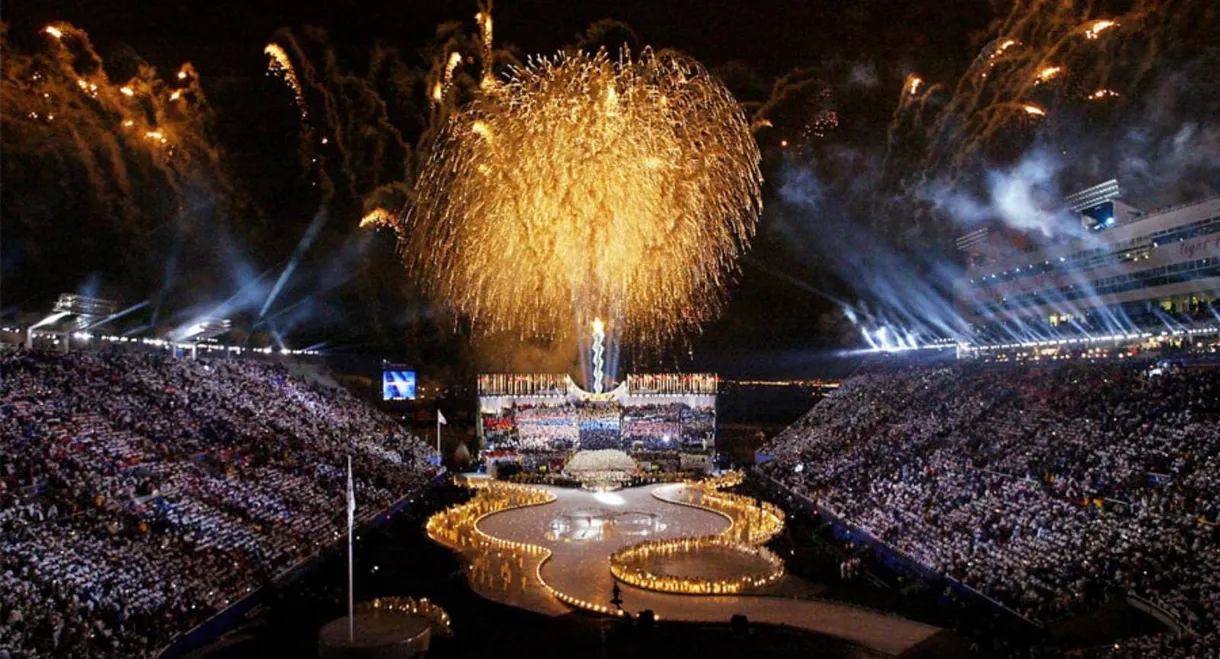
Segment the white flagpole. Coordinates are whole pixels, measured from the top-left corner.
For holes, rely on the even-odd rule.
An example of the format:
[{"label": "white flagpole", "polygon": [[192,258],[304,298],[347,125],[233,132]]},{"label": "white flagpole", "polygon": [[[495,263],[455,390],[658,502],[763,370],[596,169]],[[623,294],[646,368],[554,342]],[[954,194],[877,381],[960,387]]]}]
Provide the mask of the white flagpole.
[{"label": "white flagpole", "polygon": [[353,593],[353,551],[352,540],[353,530],[354,496],[350,454],[347,459],[348,464],[347,497],[348,541],[348,575],[349,643],[354,642]]}]

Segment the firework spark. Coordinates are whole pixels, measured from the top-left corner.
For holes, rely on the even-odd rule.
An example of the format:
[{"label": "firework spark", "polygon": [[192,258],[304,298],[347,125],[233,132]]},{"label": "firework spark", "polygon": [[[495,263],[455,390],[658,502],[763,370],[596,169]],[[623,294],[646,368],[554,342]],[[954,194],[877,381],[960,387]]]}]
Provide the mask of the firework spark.
[{"label": "firework spark", "polygon": [[435,82],[432,89],[431,98],[434,105],[441,103],[452,84],[454,73],[462,61],[462,53],[454,51],[448,56],[441,79]]},{"label": "firework spark", "polygon": [[[184,63],[179,70],[186,74],[171,88],[152,66],[138,63],[133,76],[121,84],[110,81],[105,64],[86,32],[66,23],[56,23],[40,30],[55,40],[28,53],[5,42],[5,57],[1,58],[0,94],[6,156],[27,164],[34,177],[17,176],[10,188],[23,190],[12,202],[39,218],[50,212],[43,199],[58,195],[112,223],[111,227],[131,229],[152,221],[158,223],[182,208],[181,185],[203,186],[223,197],[231,190],[219,166],[220,152],[210,133],[212,114],[191,63]],[[54,191],[46,189],[44,181],[55,181]]]},{"label": "firework spark", "polygon": [[907,85],[908,93],[913,96],[918,94],[918,90],[924,81],[919,76],[910,76]]},{"label": "firework spark", "polygon": [[837,112],[832,110],[825,110],[817,113],[809,120],[803,128],[801,134],[806,141],[825,138],[828,134],[839,126],[839,117]]},{"label": "firework spark", "polygon": [[403,250],[411,265],[445,302],[485,331],[510,330],[526,335],[551,335],[596,317],[609,318],[627,340],[653,346],[694,330],[718,312],[738,255],[749,245],[761,207],[759,153],[741,108],[724,87],[692,59],[647,51],[639,58],[577,55],[535,60],[480,93],[450,120],[422,172]]},{"label": "firework spark", "polygon": [[1119,25],[1116,21],[1102,19],[1089,22],[1084,31],[1085,37],[1090,40],[1096,40],[1105,31]]},{"label": "firework spark", "polygon": [[453,76],[455,71],[462,61],[462,57],[461,53],[455,51],[450,54],[446,65],[443,80],[445,87],[448,87],[452,82]]},{"label": "firework spark", "polygon": [[996,40],[988,48],[984,50],[983,56],[988,60],[994,60],[1004,54],[1007,50],[1021,43],[1017,40],[1012,38],[1005,38]]},{"label": "firework spark", "polygon": [[361,220],[359,224],[359,229],[387,227],[391,227],[394,217],[390,212],[383,208],[378,207],[367,213]]},{"label": "firework spark", "polygon": [[493,88],[496,84],[491,70],[494,62],[493,55],[493,22],[489,7],[474,15],[479,27],[482,52],[482,63],[483,69],[481,85],[485,90]]},{"label": "firework spark", "polygon": [[[1154,72],[1154,63],[1176,36],[1197,32],[1199,15],[1208,13],[1209,0],[1183,0],[1178,5],[1164,0],[1133,0],[1122,14],[1099,19],[1092,3],[1057,3],[1038,0],[1016,0],[1004,17],[998,17],[988,30],[996,37],[987,42],[961,77],[948,85],[932,85],[918,96],[910,91],[914,76],[908,76],[894,112],[887,149],[887,167],[893,143],[905,141],[900,129],[908,126],[923,148],[902,149],[920,159],[909,182],[917,187],[932,177],[954,181],[978,169],[976,158],[1007,158],[1033,136],[1027,123],[1013,119],[1029,117],[1065,117],[1065,123],[1044,123],[1038,133],[1043,136],[1063,129],[1074,115],[1071,104],[1134,94]],[[933,105],[925,102],[939,86],[945,91]]]},{"label": "firework spark", "polygon": [[1062,73],[1063,68],[1059,66],[1048,66],[1042,68],[1038,73],[1035,84],[1044,83],[1048,82]]},{"label": "firework spark", "polygon": [[270,43],[265,47],[264,52],[269,58],[269,72],[282,78],[293,91],[295,102],[299,109],[302,120],[308,119],[308,108],[305,101],[303,89],[288,54],[282,47],[275,43]]}]

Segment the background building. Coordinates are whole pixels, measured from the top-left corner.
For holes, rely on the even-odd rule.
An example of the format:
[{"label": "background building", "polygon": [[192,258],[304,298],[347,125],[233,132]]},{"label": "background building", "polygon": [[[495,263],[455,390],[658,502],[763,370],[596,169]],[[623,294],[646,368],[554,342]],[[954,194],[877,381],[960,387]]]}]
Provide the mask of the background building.
[{"label": "background building", "polygon": [[1070,226],[1070,238],[1040,241],[991,229],[982,229],[959,238],[958,245],[969,257],[965,276],[954,283],[956,310],[977,329],[981,340],[1029,339],[1068,335],[1181,329],[1220,318],[1220,196],[1143,213],[1120,200],[1118,183],[1111,181],[1066,198],[1071,214],[1080,221],[1079,229]]}]

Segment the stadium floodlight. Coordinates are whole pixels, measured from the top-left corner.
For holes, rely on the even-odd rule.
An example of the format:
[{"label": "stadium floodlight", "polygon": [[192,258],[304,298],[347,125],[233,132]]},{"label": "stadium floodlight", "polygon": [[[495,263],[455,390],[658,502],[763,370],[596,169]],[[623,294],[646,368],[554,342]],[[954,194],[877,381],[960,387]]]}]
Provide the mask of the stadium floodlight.
[{"label": "stadium floodlight", "polygon": [[113,316],[119,305],[115,301],[64,292],[58,298],[51,313],[27,329],[26,346],[32,349],[35,329],[61,324],[65,326],[58,331],[48,330],[60,335],[64,352],[68,352],[73,331],[97,325],[99,320]]},{"label": "stadium floodlight", "polygon": [[27,329],[31,330],[55,324],[60,320],[70,315],[68,312],[54,312],[53,313],[45,317],[33,325],[32,325]]},{"label": "stadium floodlight", "polygon": [[988,240],[989,232],[988,228],[984,227],[968,233],[958,238],[955,242],[956,248],[960,251],[969,252],[980,246],[985,244]]},{"label": "stadium floodlight", "polygon": [[84,331],[88,331],[94,328],[104,325],[143,308],[150,304],[150,300],[145,300],[122,310],[111,313],[99,319],[90,322],[81,328]]},{"label": "stadium floodlight", "polygon": [[203,317],[170,333],[174,341],[201,341],[225,334],[231,329],[231,321],[227,319],[220,319],[208,317]]},{"label": "stadium floodlight", "polygon": [[55,305],[54,312],[58,313],[63,312],[86,319],[93,319],[102,318],[114,314],[118,307],[117,303],[113,301],[74,294],[65,293],[60,296]]},{"label": "stadium floodlight", "polygon": [[1066,196],[1063,200],[1070,210],[1078,213],[1085,210],[1116,199],[1120,196],[1121,190],[1116,179],[1112,179],[1105,182]]},{"label": "stadium floodlight", "polygon": [[206,318],[198,323],[200,330],[196,340],[205,340],[219,336],[229,332],[231,328],[231,321],[228,319],[220,319]]},{"label": "stadium floodlight", "polygon": [[231,328],[231,321],[227,319],[221,319],[209,317],[202,317],[189,324],[174,330],[170,335],[173,343],[188,342],[192,359],[197,358],[199,342],[207,340],[227,333]]}]

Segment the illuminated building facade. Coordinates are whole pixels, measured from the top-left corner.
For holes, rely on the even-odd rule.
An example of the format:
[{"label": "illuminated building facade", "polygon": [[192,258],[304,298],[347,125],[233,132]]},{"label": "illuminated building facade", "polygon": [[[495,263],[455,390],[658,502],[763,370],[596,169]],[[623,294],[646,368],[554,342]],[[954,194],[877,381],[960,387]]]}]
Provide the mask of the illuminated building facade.
[{"label": "illuminated building facade", "polygon": [[1120,201],[1118,183],[1111,181],[1066,198],[1069,208],[1080,220],[1081,230],[1071,239],[1032,244],[1001,237],[985,229],[962,236],[957,245],[970,256],[965,276],[955,282],[954,293],[958,313],[975,327],[982,342],[1088,334],[1104,334],[1181,329],[1220,322],[1220,196],[1144,213]]}]

